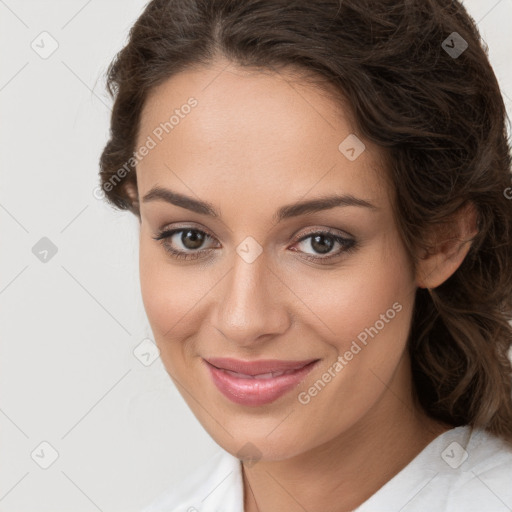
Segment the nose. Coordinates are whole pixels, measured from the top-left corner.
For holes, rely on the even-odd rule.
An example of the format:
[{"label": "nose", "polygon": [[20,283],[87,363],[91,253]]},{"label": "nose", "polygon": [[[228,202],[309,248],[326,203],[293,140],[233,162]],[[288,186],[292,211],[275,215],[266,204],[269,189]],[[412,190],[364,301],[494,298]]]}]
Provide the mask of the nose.
[{"label": "nose", "polygon": [[235,253],[233,257],[233,268],[227,274],[218,288],[211,321],[214,327],[224,335],[226,339],[241,347],[249,347],[266,341],[285,332],[290,327],[290,314],[286,299],[293,295],[278,276],[278,272],[270,267],[265,253],[260,254],[256,260],[250,263]]}]

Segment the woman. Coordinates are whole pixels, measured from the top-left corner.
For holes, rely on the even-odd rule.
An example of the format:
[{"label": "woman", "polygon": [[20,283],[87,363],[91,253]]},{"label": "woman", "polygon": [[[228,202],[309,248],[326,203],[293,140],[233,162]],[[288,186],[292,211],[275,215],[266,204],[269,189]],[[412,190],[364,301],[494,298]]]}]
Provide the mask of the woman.
[{"label": "woman", "polygon": [[221,448],[218,455],[156,500],[148,511],[201,510],[229,512],[310,511],[503,511],[512,509],[512,416],[510,348],[512,337],[512,203],[503,192],[510,187],[510,155],[502,96],[473,21],[459,2],[449,0],[366,0],[281,2],[277,0],[152,0],[132,28],[129,41],[110,66],[107,85],[114,99],[110,138],[100,159],[102,186],[113,206],[131,211],[140,219],[140,277],[144,306],[165,367],[198,420]]}]

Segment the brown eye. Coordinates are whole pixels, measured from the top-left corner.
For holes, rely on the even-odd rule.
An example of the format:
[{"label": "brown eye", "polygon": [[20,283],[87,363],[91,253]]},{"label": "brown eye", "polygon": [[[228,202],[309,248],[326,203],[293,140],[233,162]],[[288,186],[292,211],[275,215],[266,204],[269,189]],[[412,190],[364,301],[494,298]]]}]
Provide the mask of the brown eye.
[{"label": "brown eye", "polygon": [[[175,228],[177,229],[164,230],[153,239],[160,241],[166,251],[173,257],[177,259],[191,260],[203,257],[206,253],[210,253],[213,247],[202,248],[208,239],[214,240],[213,237],[201,230],[192,228]],[[297,246],[303,243],[304,247],[298,251],[295,249],[292,250],[299,252],[304,253],[303,259],[322,263],[327,260],[341,257],[356,247],[356,241],[351,238],[342,237],[338,232],[324,231],[316,231],[304,236],[294,244]],[[330,255],[337,243],[340,247],[339,250]],[[307,249],[313,249],[313,254],[308,254]]]},{"label": "brown eye", "polygon": [[203,243],[205,239],[206,234],[197,230],[183,230],[180,238],[180,242],[188,249],[192,250],[199,249]]},{"label": "brown eye", "polygon": [[321,254],[327,253],[331,251],[335,244],[334,238],[330,236],[326,236],[322,234],[316,234],[311,239],[311,246],[313,249]]},{"label": "brown eye", "polygon": [[[305,253],[304,258],[311,261],[316,261],[320,262],[342,256],[343,254],[355,249],[356,245],[356,241],[354,239],[341,236],[337,232],[335,233],[328,231],[317,231],[309,234],[301,238],[295,245],[303,244],[303,248],[299,251]],[[337,244],[341,247],[333,254],[329,254]],[[313,250],[314,255],[306,253],[308,248]],[[318,254],[321,256],[315,256],[314,254]]]},{"label": "brown eye", "polygon": [[205,253],[210,252],[211,248],[202,249],[204,242],[212,237],[203,231],[197,229],[187,228],[176,228],[178,229],[165,230],[153,239],[161,242],[165,250],[177,259],[196,259]]}]

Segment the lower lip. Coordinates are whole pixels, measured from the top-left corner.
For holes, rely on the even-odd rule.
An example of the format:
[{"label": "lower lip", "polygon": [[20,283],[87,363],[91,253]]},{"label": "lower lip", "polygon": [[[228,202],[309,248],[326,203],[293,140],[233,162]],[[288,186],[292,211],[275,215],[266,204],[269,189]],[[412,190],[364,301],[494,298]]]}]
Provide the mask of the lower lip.
[{"label": "lower lip", "polygon": [[241,405],[252,406],[259,406],[273,402],[283,395],[290,391],[301,382],[318,362],[318,361],[313,362],[291,373],[282,375],[276,377],[265,379],[239,378],[222,370],[217,368],[205,361],[212,377],[213,382],[222,394],[233,402]]}]

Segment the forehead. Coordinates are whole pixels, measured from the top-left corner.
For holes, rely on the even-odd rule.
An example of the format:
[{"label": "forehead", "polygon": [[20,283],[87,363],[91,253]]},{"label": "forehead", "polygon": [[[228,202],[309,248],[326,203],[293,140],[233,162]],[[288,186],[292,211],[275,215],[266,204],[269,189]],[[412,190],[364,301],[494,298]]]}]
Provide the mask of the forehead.
[{"label": "forehead", "polygon": [[[354,194],[381,205],[385,200],[385,187],[380,149],[358,136],[348,108],[325,89],[306,82],[293,70],[274,72],[243,68],[221,61],[210,66],[186,70],[173,76],[151,91],[142,112],[136,147],[141,147],[151,138],[155,145],[137,165],[137,178],[140,197],[157,183],[187,192],[184,184],[198,196],[210,197],[221,192],[227,196],[262,193],[271,200],[280,202],[310,194],[323,194],[333,192]],[[346,146],[355,144],[365,148],[355,160],[347,159]]]}]

